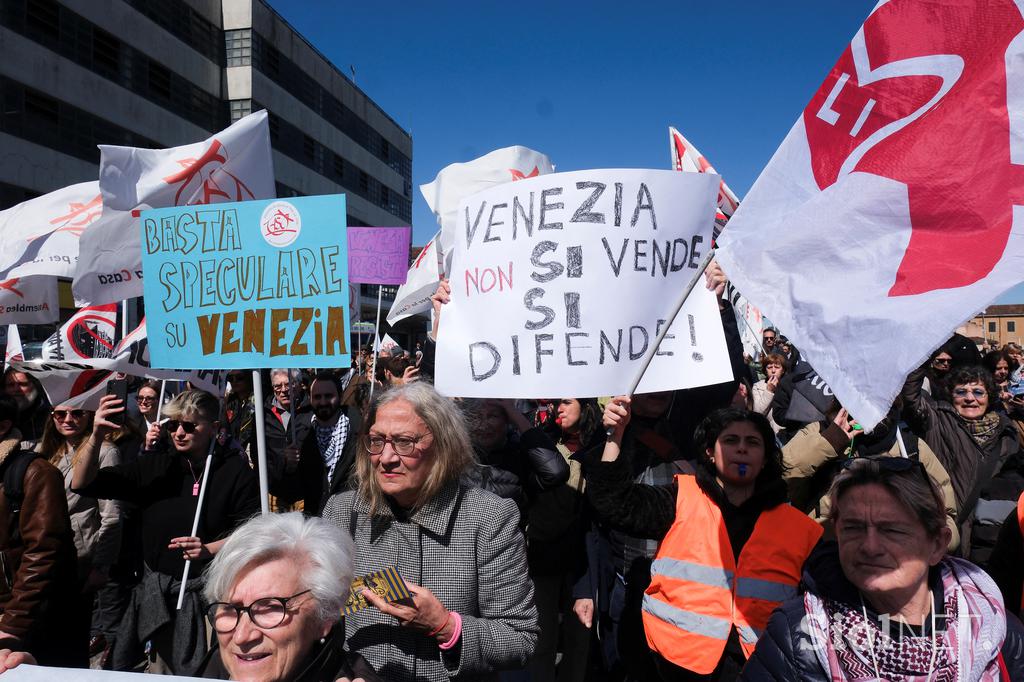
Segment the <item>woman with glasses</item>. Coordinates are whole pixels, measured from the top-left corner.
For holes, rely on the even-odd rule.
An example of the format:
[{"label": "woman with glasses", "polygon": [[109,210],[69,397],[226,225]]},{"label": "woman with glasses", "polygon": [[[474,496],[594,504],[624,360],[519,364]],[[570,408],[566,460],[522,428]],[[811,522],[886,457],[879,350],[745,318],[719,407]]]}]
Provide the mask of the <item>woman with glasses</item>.
[{"label": "woman with glasses", "polygon": [[[121,545],[123,518],[121,502],[72,491],[73,469],[81,458],[94,457],[105,467],[121,464],[121,454],[117,447],[106,438],[107,433],[101,424],[94,424],[94,412],[63,404],[53,410],[49,422],[44,426],[42,438],[36,450],[60,470],[63,477],[77,556],[79,584],[82,592],[81,601],[68,610],[76,618],[82,618],[85,622],[94,621],[95,631],[110,631],[113,627],[112,619],[102,617],[117,609],[116,595],[103,588],[109,583],[111,567],[116,563]],[[105,648],[105,640],[101,645],[90,644],[91,653],[98,653]],[[94,599],[97,607],[93,615]]]},{"label": "woman with glasses", "polygon": [[587,468],[587,493],[599,521],[625,533],[659,541],[642,605],[643,628],[661,681],[734,680],[753,649],[773,609],[796,591],[804,562],[822,535],[822,527],[788,504],[781,453],[765,416],[738,407],[713,411],[698,426],[693,441],[695,475],[676,475],[670,484],[654,485],[631,482],[627,457],[620,457],[624,433],[632,417],[632,399],[619,395],[605,407],[603,423],[611,431],[598,462]]},{"label": "woman with glasses", "polygon": [[412,602],[390,604],[368,589],[361,594],[373,605],[346,618],[346,635],[350,647],[364,656],[386,679],[403,682],[491,679],[492,670],[524,667],[535,649],[538,627],[532,585],[528,578],[524,540],[519,530],[516,503],[463,483],[460,479],[475,462],[465,421],[455,404],[424,382],[412,382],[378,395],[370,407],[354,469],[357,489],[331,496],[322,515],[355,538],[355,573],[362,576],[394,565],[412,592]]},{"label": "woman with glasses", "polygon": [[994,581],[976,565],[944,555],[950,538],[941,491],[917,460],[885,456],[849,459],[829,490],[837,543],[824,544],[806,561],[802,584],[805,593],[789,600],[773,614],[742,676],[742,680],[802,680],[806,682],[849,680],[886,680],[892,682],[937,680],[988,681],[1024,679],[1024,639],[1019,621],[1007,614]]},{"label": "woman with glasses", "polygon": [[936,399],[921,389],[926,368],[922,367],[910,374],[903,389],[903,416],[910,426],[931,448],[950,476],[956,499],[960,529],[960,555],[985,568],[1003,521],[1024,489],[1024,464],[1016,427],[1006,415],[993,409],[1000,399],[992,374],[980,366],[966,366],[952,370],[945,381],[950,400]]},{"label": "woman with glasses", "polygon": [[[142,642],[151,641],[149,669],[187,675],[195,669],[206,650],[198,576],[234,528],[260,510],[257,477],[240,453],[217,443],[219,402],[207,392],[192,390],[180,393],[164,408],[167,449],[149,452],[133,461],[116,466],[100,467],[96,456],[81,456],[74,465],[73,489],[82,494],[105,499],[119,499],[134,503],[139,509],[145,576],[134,590],[112,657],[115,670],[135,665]],[[104,432],[116,428],[108,417],[123,410],[119,400],[108,395],[101,400],[94,431]],[[179,611],[174,610],[186,559],[192,562],[184,607]],[[204,478],[208,478],[197,536],[189,536]],[[209,452],[214,453],[209,472],[205,470],[205,461]]]},{"label": "woman with glasses", "polygon": [[234,532],[206,570],[204,594],[208,603],[206,613],[218,641],[197,673],[205,678],[239,680],[251,682],[334,682],[339,679],[375,682],[381,679],[360,655],[345,651],[344,625],[339,616],[348,596],[353,576],[352,542],[342,529],[318,517],[307,518],[298,512],[255,517]]}]

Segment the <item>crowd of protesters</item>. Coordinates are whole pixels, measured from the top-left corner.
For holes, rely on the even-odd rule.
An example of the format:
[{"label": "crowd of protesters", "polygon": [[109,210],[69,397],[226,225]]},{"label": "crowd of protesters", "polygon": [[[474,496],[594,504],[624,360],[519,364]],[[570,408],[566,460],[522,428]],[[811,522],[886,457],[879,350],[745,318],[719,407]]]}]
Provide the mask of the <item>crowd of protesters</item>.
[{"label": "crowd of protesters", "polygon": [[[262,411],[256,409],[251,371],[231,370],[225,397],[144,380],[134,385],[127,404],[106,395],[95,411],[50,403],[31,375],[8,368],[0,408],[0,671],[25,662],[241,680],[560,680],[1024,680],[1024,380],[1022,348],[1014,344],[982,354],[972,341],[956,335],[910,376],[885,418],[867,433],[826,388],[793,344],[775,329],[765,329],[757,357],[744,356],[733,310],[721,296],[725,275],[713,264],[706,285],[717,292],[734,378],[728,383],[672,392],[604,397],[553,396],[517,401],[443,398],[432,388],[434,341],[450,291],[443,281],[433,298],[435,327],[416,352],[356,353],[351,368],[311,372],[282,368],[263,373],[270,390]],[[395,568],[409,596],[362,588],[366,607],[341,616],[355,578]],[[261,516],[256,432],[263,431],[272,515]],[[201,488],[205,490],[197,531],[192,530]]]}]

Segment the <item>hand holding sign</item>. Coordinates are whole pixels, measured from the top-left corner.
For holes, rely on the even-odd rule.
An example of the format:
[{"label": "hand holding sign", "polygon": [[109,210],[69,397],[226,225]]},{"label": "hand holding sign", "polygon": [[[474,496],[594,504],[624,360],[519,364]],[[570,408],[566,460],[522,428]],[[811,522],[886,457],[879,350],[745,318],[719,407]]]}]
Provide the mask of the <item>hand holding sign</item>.
[{"label": "hand holding sign", "polygon": [[[439,287],[434,298],[435,312],[451,297],[445,313],[445,333],[437,341],[437,387],[444,394],[471,397],[530,397],[555,393],[591,396],[619,393],[628,387],[667,321],[673,296],[699,275],[708,256],[717,176],[642,170],[596,170],[540,176],[498,186],[465,199],[460,208],[450,286]],[[727,381],[731,376],[719,315],[712,294],[699,288],[688,297],[682,314],[670,327],[639,389],[645,393]],[[724,287],[724,273],[713,269],[708,285],[715,290]]]}]

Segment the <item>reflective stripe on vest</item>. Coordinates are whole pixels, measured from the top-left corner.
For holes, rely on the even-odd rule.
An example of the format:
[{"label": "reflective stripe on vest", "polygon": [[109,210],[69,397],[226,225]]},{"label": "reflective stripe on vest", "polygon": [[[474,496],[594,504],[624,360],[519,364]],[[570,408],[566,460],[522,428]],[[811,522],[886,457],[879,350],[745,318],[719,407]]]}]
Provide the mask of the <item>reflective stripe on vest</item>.
[{"label": "reflective stripe on vest", "polygon": [[710,638],[725,641],[728,637],[732,627],[731,621],[687,611],[654,598],[646,594],[643,599],[643,610],[678,628]]},{"label": "reflective stripe on vest", "polygon": [[797,594],[796,585],[748,577],[742,577],[737,581],[736,596],[777,602],[782,602]]},{"label": "reflective stripe on vest", "polygon": [[693,476],[676,476],[678,491],[675,521],[660,545],[652,567],[652,580],[643,600],[642,616],[649,646],[669,662],[699,674],[710,674],[720,661],[732,629],[736,628],[742,650],[749,658],[774,608],[796,594],[803,563],[822,534],[822,527],[789,505],[780,505],[761,513],[737,561],[730,542],[720,508],[700,489]]},{"label": "reflective stripe on vest", "polygon": [[733,575],[731,571],[676,559],[666,558],[659,558],[652,561],[651,574],[659,574],[667,577],[699,583],[728,590],[732,589]]}]

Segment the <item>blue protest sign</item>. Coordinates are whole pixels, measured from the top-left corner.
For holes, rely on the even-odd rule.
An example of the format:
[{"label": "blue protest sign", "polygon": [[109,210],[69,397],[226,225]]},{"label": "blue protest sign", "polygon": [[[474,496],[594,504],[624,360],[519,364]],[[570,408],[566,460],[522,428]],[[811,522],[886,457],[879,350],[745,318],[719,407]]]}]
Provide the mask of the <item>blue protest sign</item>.
[{"label": "blue protest sign", "polygon": [[153,367],[180,369],[231,369],[273,367],[348,367],[350,362],[349,352],[346,211],[344,194],[153,209],[142,212],[141,221],[145,303],[149,333],[150,359]]}]

